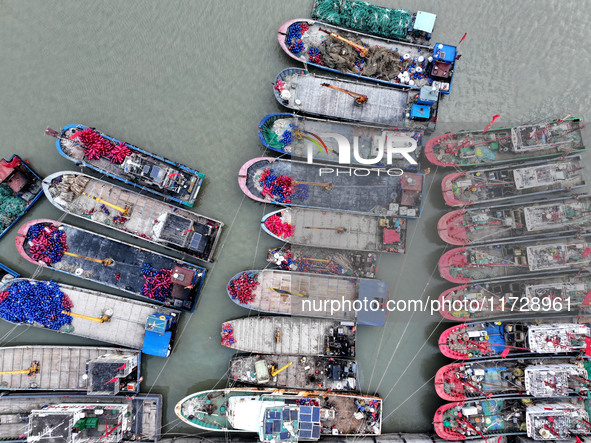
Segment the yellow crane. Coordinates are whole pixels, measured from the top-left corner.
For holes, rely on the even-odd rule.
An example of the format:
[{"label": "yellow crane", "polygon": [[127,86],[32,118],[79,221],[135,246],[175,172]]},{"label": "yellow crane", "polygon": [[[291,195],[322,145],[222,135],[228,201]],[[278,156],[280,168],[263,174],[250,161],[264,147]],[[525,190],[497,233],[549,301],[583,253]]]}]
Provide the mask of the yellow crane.
[{"label": "yellow crane", "polygon": [[323,187],[327,190],[331,190],[333,188],[333,184],[331,183],[308,182],[300,181],[292,181],[292,183],[296,185],[303,184],[312,186],[316,186]]},{"label": "yellow crane", "polygon": [[109,266],[113,264],[114,260],[110,258],[100,259],[84,256],[77,254],[69,252],[64,252],[65,255],[67,255],[80,258],[87,260],[96,262],[104,265],[105,266]]},{"label": "yellow crane", "polygon": [[32,361],[32,362],[29,368],[20,370],[4,371],[0,371],[0,375],[12,375],[25,374],[28,376],[32,376],[38,373],[40,369],[40,366],[38,361]]},{"label": "yellow crane", "polygon": [[82,194],[96,201],[120,212],[123,217],[124,215],[124,217],[128,216],[131,210],[131,206],[127,205],[123,208],[115,205],[99,198],[84,192],[82,192]]},{"label": "yellow crane", "polygon": [[109,322],[111,320],[111,316],[106,314],[101,315],[101,317],[93,317],[66,311],[65,310],[61,313],[76,318],[85,319],[91,321],[93,321],[99,323]]},{"label": "yellow crane", "polygon": [[368,99],[367,95],[357,93],[338,87],[331,85],[327,83],[322,83],[321,86],[327,87],[338,91],[343,92],[354,98],[355,98],[355,102],[360,105],[368,101]]},{"label": "yellow crane", "polygon": [[369,50],[363,46],[355,43],[345,38],[340,36],[337,34],[321,28],[319,28],[320,31],[328,34],[332,37],[349,45],[356,49],[361,57],[367,57]]},{"label": "yellow crane", "polygon": [[275,376],[289,367],[293,364],[293,362],[289,362],[289,363],[280,368],[276,370],[275,369],[273,365],[271,368],[271,376],[275,377]]}]

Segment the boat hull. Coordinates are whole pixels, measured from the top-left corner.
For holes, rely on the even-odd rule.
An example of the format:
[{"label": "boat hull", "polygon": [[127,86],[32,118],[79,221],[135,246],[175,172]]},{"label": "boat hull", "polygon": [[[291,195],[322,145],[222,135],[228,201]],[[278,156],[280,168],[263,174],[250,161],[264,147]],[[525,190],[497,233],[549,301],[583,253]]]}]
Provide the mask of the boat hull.
[{"label": "boat hull", "polygon": [[[69,225],[47,219],[38,219],[26,223],[19,229],[16,239],[16,247],[23,258],[36,265],[46,267],[143,297],[153,302],[191,312],[195,309],[199,295],[203,285],[206,272],[205,268],[184,262],[180,260]],[[28,237],[29,231],[33,232],[36,226],[55,228],[65,233],[67,251],[57,262],[49,263],[43,260],[36,259],[31,251],[31,242]],[[159,287],[170,288],[165,293],[154,292]],[[108,265],[104,260],[112,260]]]}]

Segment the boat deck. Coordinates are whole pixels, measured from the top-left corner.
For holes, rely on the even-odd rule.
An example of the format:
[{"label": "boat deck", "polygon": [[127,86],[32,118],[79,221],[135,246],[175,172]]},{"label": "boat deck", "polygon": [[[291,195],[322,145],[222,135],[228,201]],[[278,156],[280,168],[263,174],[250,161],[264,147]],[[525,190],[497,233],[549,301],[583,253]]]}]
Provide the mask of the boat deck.
[{"label": "boat deck", "polygon": [[311,247],[296,245],[286,245],[280,248],[273,248],[268,251],[267,261],[276,265],[286,270],[324,274],[357,277],[374,278],[377,272],[377,254],[369,252],[358,252],[354,251]]},{"label": "boat deck", "polygon": [[[228,377],[236,382],[262,387],[279,388],[287,388],[311,390],[355,391],[357,387],[357,363],[352,360],[335,358],[281,355],[263,355],[259,356],[241,355],[235,355],[230,361]],[[264,362],[269,371],[269,378],[267,382],[257,379],[255,364],[258,360]],[[272,376],[273,367],[276,371],[282,370],[276,374]]]},{"label": "boat deck", "polygon": [[[73,304],[72,309],[73,313],[95,318],[100,318],[108,312],[113,312],[110,321],[100,323],[82,318],[72,317],[71,326],[68,330],[63,332],[134,349],[142,350],[147,319],[150,315],[162,313],[178,317],[181,313],[174,310],[156,306],[148,303],[123,298],[81,288],[60,284],[61,291],[67,295]],[[48,282],[29,280],[37,284],[44,284]]]},{"label": "boat deck", "polygon": [[22,442],[28,426],[28,416],[30,411],[41,409],[46,405],[66,403],[127,404],[131,406],[132,414],[132,431],[135,435],[133,440],[122,439],[122,441],[136,441],[135,436],[141,436],[140,442],[154,442],[158,440],[160,435],[162,399],[161,395],[151,394],[139,394],[135,397],[117,396],[96,396],[74,395],[67,393],[57,393],[53,394],[20,394],[3,396],[0,402],[0,441]]},{"label": "boat deck", "polygon": [[[87,362],[100,356],[109,354],[114,355],[132,354],[138,356],[138,352],[116,348],[100,347],[48,346],[16,346],[0,348],[0,390],[8,390],[71,391],[86,391],[88,387],[87,368]],[[39,366],[38,372],[32,375],[27,373],[19,374],[11,374],[7,372],[21,371],[30,368],[33,362],[38,362]],[[136,370],[135,375],[134,379],[138,379]]]},{"label": "boat deck", "polygon": [[[348,167],[328,168],[324,165],[309,164],[305,162],[283,160],[262,157],[249,162],[245,177],[241,177],[248,191],[256,200],[277,203],[269,197],[262,196],[262,187],[259,183],[261,175],[267,169],[272,169],[274,175],[291,177],[292,185],[291,205],[312,208],[327,209],[371,215],[383,215],[416,218],[420,217],[424,175],[407,173],[400,176],[392,176],[383,171],[370,171],[369,175],[355,175],[354,170]],[[306,191],[300,193],[298,188]]]},{"label": "boat deck", "polygon": [[293,229],[292,235],[286,238],[290,243],[299,245],[348,250],[359,251],[405,253],[407,220],[393,217],[351,214],[338,211],[327,211],[295,207],[274,212],[285,223],[290,223]]},{"label": "boat deck", "polygon": [[[163,246],[170,249],[207,261],[211,260],[221,233],[223,223],[156,199],[92,177],[88,175],[74,172],[60,172],[45,178],[43,187],[52,204],[66,212],[96,223]],[[188,248],[189,237],[196,230],[198,239],[207,239],[207,246],[200,252]],[[184,221],[176,226],[165,220],[167,214]],[[63,185],[67,182],[72,182],[71,186]],[[124,211],[116,210],[113,206],[123,209]]]},{"label": "boat deck", "polygon": [[[131,293],[168,306],[173,306],[184,310],[191,311],[195,308],[197,300],[203,281],[206,269],[174,258],[69,225],[57,223],[51,220],[42,219],[33,221],[26,224],[19,230],[19,235],[25,235],[28,230],[28,226],[38,223],[46,223],[58,226],[66,235],[68,249],[66,254],[57,262],[48,266],[53,269]],[[170,271],[181,270],[177,272],[193,276],[192,279],[186,279],[181,282],[172,281],[172,292],[163,302],[144,295],[143,290],[146,279],[142,272],[146,266],[151,266],[156,273],[162,269]],[[24,258],[37,264],[29,255],[30,244],[20,237],[24,242],[23,246]],[[113,263],[109,266],[95,260],[111,259]],[[68,255],[73,253],[79,256]]]},{"label": "boat deck", "polygon": [[278,317],[254,317],[231,320],[225,323],[231,325],[235,342],[226,346],[234,349],[254,353],[289,355],[324,356],[354,356],[355,351],[356,332],[354,326],[347,326],[338,321],[323,319],[315,319],[306,317],[298,318]]}]

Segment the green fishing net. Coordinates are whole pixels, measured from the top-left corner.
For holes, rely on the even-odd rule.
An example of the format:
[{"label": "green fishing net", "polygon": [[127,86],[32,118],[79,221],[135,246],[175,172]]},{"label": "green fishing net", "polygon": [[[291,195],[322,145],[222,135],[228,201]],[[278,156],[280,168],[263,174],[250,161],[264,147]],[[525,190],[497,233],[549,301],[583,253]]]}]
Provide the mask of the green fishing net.
[{"label": "green fishing net", "polygon": [[0,184],[0,233],[6,229],[15,220],[19,217],[24,214],[27,204],[24,200],[14,194],[14,193],[7,184]]}]

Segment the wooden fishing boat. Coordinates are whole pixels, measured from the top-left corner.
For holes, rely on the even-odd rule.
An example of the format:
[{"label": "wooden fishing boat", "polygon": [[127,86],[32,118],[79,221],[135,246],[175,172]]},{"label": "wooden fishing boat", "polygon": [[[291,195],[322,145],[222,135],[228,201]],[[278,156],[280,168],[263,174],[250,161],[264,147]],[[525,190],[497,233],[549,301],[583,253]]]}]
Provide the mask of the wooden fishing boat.
[{"label": "wooden fishing boat", "polygon": [[434,419],[435,430],[440,437],[452,441],[458,441],[485,438],[492,436],[525,436],[533,440],[562,441],[574,441],[573,437],[586,436],[591,428],[588,404],[589,400],[575,399],[551,399],[535,400],[531,398],[516,396],[498,399],[491,399],[449,403],[442,406],[436,411]]},{"label": "wooden fishing boat", "polygon": [[362,163],[363,160],[375,160],[373,166],[385,168],[395,167],[408,171],[419,172],[424,133],[420,130],[409,130],[358,123],[350,123],[286,113],[275,113],[264,116],[259,125],[259,138],[266,148],[282,154],[289,154],[294,158],[311,159],[315,162],[347,164],[366,167],[368,162]]},{"label": "wooden fishing boat", "polygon": [[[287,206],[299,206],[309,208],[325,209],[371,215],[399,216],[407,218],[420,218],[424,175],[407,173],[402,175],[385,173],[375,170],[365,170],[361,175],[357,169],[339,166],[338,171],[325,165],[264,157],[257,157],[245,163],[240,169],[238,180],[240,187],[245,194],[255,201]],[[396,171],[388,168],[387,172]]]},{"label": "wooden fishing boat", "polygon": [[[376,6],[366,2],[360,2],[353,0],[341,0],[337,2],[330,0],[315,0],[312,11],[312,18],[335,25],[340,25],[352,29],[374,35],[382,36],[391,39],[405,41],[417,44],[427,44],[431,37],[436,18],[436,14],[420,11],[414,13],[400,8],[394,9]],[[363,20],[358,19],[363,16]]]},{"label": "wooden fishing boat", "polygon": [[570,358],[547,356],[545,357],[529,357],[468,361],[448,364],[439,369],[435,377],[435,390],[440,397],[448,401],[462,401],[471,399],[523,395],[537,397],[557,397],[586,395],[590,388],[591,362],[574,357]]},{"label": "wooden fishing boat", "polygon": [[105,134],[83,125],[77,124],[70,124],[58,131],[47,128],[46,134],[57,138],[56,145],[58,152],[64,157],[78,165],[88,167],[95,171],[140,189],[160,196],[170,201],[187,206],[192,207],[203,182],[205,175],[180,163],[169,160],[163,157],[146,151],[131,144],[125,143]]},{"label": "wooden fishing boat", "polygon": [[[0,404],[0,413],[4,419],[0,430],[0,440],[4,442],[41,441],[55,443],[86,441],[99,442],[158,442],[161,434],[162,416],[162,396],[158,394],[139,394],[132,396],[92,396],[76,394],[69,392],[40,394],[10,394],[2,397]],[[48,429],[54,438],[48,439]],[[79,432],[73,431],[75,424]],[[77,439],[73,440],[75,434]]]},{"label": "wooden fishing boat", "polygon": [[41,182],[41,177],[31,168],[27,162],[17,155],[13,155],[8,161],[4,159],[0,159],[0,239],[4,236],[12,226],[18,222],[42,195]]},{"label": "wooden fishing boat", "polygon": [[443,178],[441,186],[445,202],[452,207],[463,206],[501,201],[530,196],[564,192],[587,185],[583,172],[584,166],[579,155],[575,155],[560,160],[533,162],[516,167],[509,167],[505,166],[487,169],[459,172],[447,175]]},{"label": "wooden fishing boat", "polygon": [[59,209],[69,214],[133,236],[144,240],[207,262],[211,262],[224,225],[222,222],[169,204],[156,199],[92,177],[86,174],[69,171],[63,171],[52,174],[43,180],[43,191],[50,202]]},{"label": "wooden fishing boat", "polygon": [[253,433],[258,434],[260,441],[317,441],[323,436],[337,435],[350,436],[381,435],[382,401],[380,397],[348,393],[338,393],[322,391],[299,391],[247,388],[228,388],[201,392],[184,397],[176,406],[174,411],[183,422],[194,427],[210,431]]},{"label": "wooden fishing boat", "polygon": [[404,90],[371,83],[312,74],[298,68],[286,68],[277,75],[274,84],[274,93],[278,102],[291,110],[321,117],[369,123],[388,126],[424,130],[426,134],[435,131],[438,109],[439,93],[430,86],[424,86],[419,90]]},{"label": "wooden fishing boat", "polygon": [[202,267],[79,228],[49,219],[37,219],[24,224],[19,230],[16,239],[17,249],[23,258],[36,265],[49,268],[146,298],[153,302],[191,312],[194,310],[205,278],[206,269]]},{"label": "wooden fishing boat", "polygon": [[585,272],[581,274],[559,275],[547,278],[533,277],[516,280],[494,281],[453,287],[443,292],[439,297],[440,313],[446,319],[458,321],[464,321],[486,319],[529,313],[540,315],[544,313],[589,313],[591,300],[588,296],[591,290],[591,274]]},{"label": "wooden fishing boat", "polygon": [[457,47],[438,43],[432,47],[373,36],[353,30],[309,19],[296,19],[283,23],[278,32],[278,40],[281,47],[287,55],[299,62],[338,74],[342,74],[364,80],[402,88],[417,89],[424,87],[433,88],[449,95],[454,73]]},{"label": "wooden fishing boat", "polygon": [[267,262],[275,265],[285,270],[344,276],[371,278],[375,278],[377,271],[377,255],[372,253],[301,246],[288,244],[278,248],[272,248],[268,250],[267,257]]},{"label": "wooden fishing boat", "polygon": [[585,234],[577,237],[554,237],[542,241],[506,242],[480,246],[462,247],[452,249],[444,253],[439,261],[439,271],[441,276],[452,283],[476,283],[488,280],[532,276],[565,272],[575,272],[581,269],[589,267],[591,251],[590,235]]},{"label": "wooden fishing boat", "polygon": [[477,166],[567,155],[576,152],[585,151],[581,131],[582,126],[580,118],[567,118],[550,122],[504,128],[492,129],[485,131],[466,131],[446,133],[433,138],[428,141],[425,148],[425,155],[430,162],[438,166],[451,167]]},{"label": "wooden fishing boat", "polygon": [[235,350],[256,354],[296,355],[303,356],[350,357],[355,357],[356,335],[356,324],[351,321],[346,322],[326,319],[318,319],[303,317],[265,316],[267,317],[249,317],[230,320],[222,324],[222,345]]},{"label": "wooden fishing boat", "polygon": [[440,351],[447,357],[452,359],[461,360],[515,356],[525,356],[539,354],[570,354],[583,352],[587,355],[591,354],[587,343],[591,330],[590,317],[560,316],[539,318],[526,318],[504,319],[496,321],[488,321],[464,323],[453,326],[447,329],[440,335],[438,343]]},{"label": "wooden fishing boat", "polygon": [[138,350],[150,355],[167,357],[171,352],[181,312],[135,300],[118,297],[100,292],[53,282],[19,278],[0,284],[0,293],[3,297],[0,303],[0,318],[12,323],[38,327],[62,333],[80,336]]},{"label": "wooden fishing boat", "polygon": [[440,238],[447,243],[455,245],[465,245],[487,243],[495,241],[522,240],[540,238],[551,235],[575,234],[591,229],[591,195],[575,195],[571,197],[554,199],[536,202],[482,207],[464,208],[449,212],[440,218],[437,227]]},{"label": "wooden fishing boat", "polygon": [[140,389],[140,352],[118,348],[82,346],[38,346],[13,346],[0,348],[0,390],[17,391],[25,390],[42,391],[81,391],[91,395],[114,395],[120,393],[138,393]]},{"label": "wooden fishing boat", "polygon": [[358,386],[358,365],[354,360],[339,358],[334,358],[311,356],[270,355],[253,355],[237,354],[230,359],[228,378],[238,383],[267,388],[340,391],[356,391]]},{"label": "wooden fishing boat", "polygon": [[[272,314],[313,317],[354,321],[362,325],[383,326],[385,322],[385,311],[382,307],[388,300],[388,284],[380,280],[333,276],[265,269],[263,270],[249,270],[235,274],[227,285],[228,296],[237,304],[251,310]],[[335,309],[335,303],[339,305],[339,310]]]},{"label": "wooden fishing boat", "polygon": [[278,210],[265,215],[261,222],[261,228],[268,234],[282,241],[286,241],[295,245],[321,247],[346,250],[399,253],[405,253],[407,223],[405,219],[385,216],[374,216],[316,209],[293,207],[293,208]]}]

